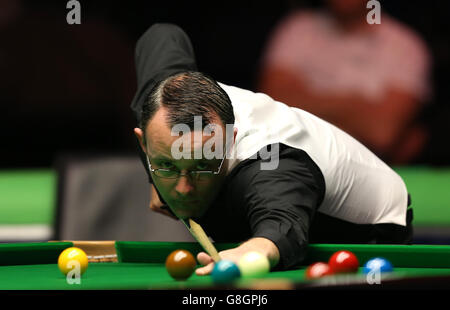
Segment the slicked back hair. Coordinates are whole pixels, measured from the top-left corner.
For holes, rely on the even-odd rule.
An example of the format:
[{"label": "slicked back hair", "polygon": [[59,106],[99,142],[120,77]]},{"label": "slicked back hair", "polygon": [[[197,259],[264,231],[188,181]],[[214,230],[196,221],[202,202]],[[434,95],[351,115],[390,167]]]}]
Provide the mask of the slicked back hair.
[{"label": "slicked back hair", "polygon": [[221,120],[224,126],[227,124],[234,124],[235,119],[233,109],[230,98],[222,88],[213,79],[202,73],[194,71],[186,71],[171,76],[161,81],[154,86],[142,108],[142,116],[140,126],[145,134],[145,129],[148,123],[162,106],[168,110],[168,125],[172,127],[177,124],[187,124],[191,130],[194,130],[194,116],[202,116],[202,129],[209,124],[217,117]]}]

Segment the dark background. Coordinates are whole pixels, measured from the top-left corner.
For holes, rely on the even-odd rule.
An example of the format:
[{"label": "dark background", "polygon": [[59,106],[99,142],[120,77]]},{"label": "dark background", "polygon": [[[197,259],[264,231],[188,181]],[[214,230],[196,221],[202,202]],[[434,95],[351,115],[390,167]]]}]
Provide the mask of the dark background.
[{"label": "dark background", "polygon": [[[0,168],[45,167],[51,166],[60,153],[87,151],[104,152],[135,152],[136,144],[133,134],[134,120],[129,106],[136,90],[134,62],[134,47],[137,40],[152,23],[169,22],[181,25],[192,39],[200,71],[206,72],[222,82],[250,89],[255,89],[260,59],[268,36],[279,20],[297,6],[319,6],[321,1],[128,1],[81,1],[81,25],[68,25],[66,21],[66,1],[30,1],[0,0],[0,164]],[[448,145],[450,129],[450,117],[448,77],[449,73],[449,33],[450,1],[417,1],[380,1],[383,11],[413,28],[427,43],[433,58],[433,83],[434,97],[421,113],[421,117],[431,130],[431,136],[425,151],[414,164],[450,165],[450,149]],[[16,8],[12,17],[1,19],[6,6]]]}]

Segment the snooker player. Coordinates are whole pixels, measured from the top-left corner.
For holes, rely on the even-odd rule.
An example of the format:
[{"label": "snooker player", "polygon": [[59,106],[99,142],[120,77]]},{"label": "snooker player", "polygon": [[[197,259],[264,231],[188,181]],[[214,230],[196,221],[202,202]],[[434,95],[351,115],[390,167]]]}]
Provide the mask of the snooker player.
[{"label": "snooker player", "polygon": [[[303,261],[308,243],[361,243],[408,244],[412,237],[412,209],[408,209],[409,197],[404,181],[389,167],[359,142],[338,128],[302,110],[289,107],[263,94],[219,83],[198,71],[191,42],[183,30],[173,24],[154,24],[139,40],[136,47],[136,63],[138,87],[132,106],[139,125],[134,131],[140,143],[142,159],[148,173],[151,186],[151,209],[181,219],[194,218],[216,242],[239,242],[240,246],[219,253],[222,258],[237,262],[244,253],[255,250],[265,255],[274,269],[290,269]],[[198,276],[212,272],[213,260],[205,253],[199,253],[197,259],[204,266],[196,270]],[[217,157],[201,153],[209,148]],[[180,127],[184,143],[180,144]]]}]

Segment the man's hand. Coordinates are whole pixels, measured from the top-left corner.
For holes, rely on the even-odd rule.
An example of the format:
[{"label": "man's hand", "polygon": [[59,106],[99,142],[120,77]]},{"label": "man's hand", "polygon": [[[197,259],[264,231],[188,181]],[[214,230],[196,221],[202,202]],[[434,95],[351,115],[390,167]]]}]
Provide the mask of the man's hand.
[{"label": "man's hand", "polygon": [[[245,242],[239,246],[235,248],[219,252],[220,259],[228,260],[232,261],[237,264],[242,256],[246,253],[251,251],[255,251],[259,252],[267,257],[269,261],[271,268],[277,264],[279,260],[279,253],[278,249],[274,243],[267,238],[253,238]],[[214,262],[212,258],[207,254],[201,251],[197,256],[197,260],[203,267],[198,268],[196,271],[196,275],[207,275],[211,273],[214,267]]]},{"label": "man's hand", "polygon": [[176,220],[178,220],[178,218],[171,213],[168,206],[160,201],[159,196],[154,185],[152,183],[151,186],[151,191],[150,208],[151,210],[156,212],[170,217]]}]

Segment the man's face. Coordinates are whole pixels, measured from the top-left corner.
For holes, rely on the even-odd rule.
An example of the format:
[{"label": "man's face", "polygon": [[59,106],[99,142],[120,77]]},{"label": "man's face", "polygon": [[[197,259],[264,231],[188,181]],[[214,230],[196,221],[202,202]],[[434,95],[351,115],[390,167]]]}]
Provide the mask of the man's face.
[{"label": "man's face", "polygon": [[[204,149],[205,144],[210,145],[214,136],[217,140],[219,137],[212,135],[206,135],[201,131],[195,131],[185,134],[181,137],[171,135],[172,128],[167,124],[166,110],[162,107],[155,115],[152,120],[148,123],[145,134],[146,140],[142,146],[149,159],[152,169],[167,169],[179,171],[182,174],[189,174],[190,171],[206,170],[217,171],[222,161],[223,157],[210,159],[206,159],[200,151]],[[204,214],[219,191],[226,175],[227,165],[227,160],[225,159],[220,170],[220,173],[216,175],[209,175],[205,178],[197,180],[192,175],[183,175],[176,178],[165,178],[157,176],[153,173],[152,174],[154,184],[170,208],[178,217],[183,219],[193,217],[198,217]],[[183,139],[183,143],[181,147],[175,147],[176,151],[187,151],[183,148],[190,142],[190,158],[184,158],[178,159],[174,158],[174,143]],[[222,132],[225,133],[225,129],[219,120],[213,122],[222,127]],[[221,138],[225,147],[225,134]],[[198,159],[198,153],[202,155]]]}]

